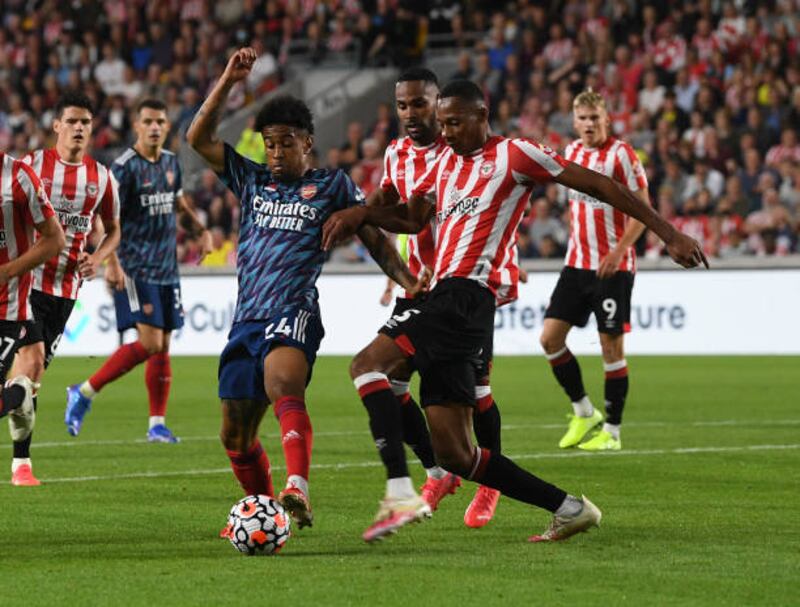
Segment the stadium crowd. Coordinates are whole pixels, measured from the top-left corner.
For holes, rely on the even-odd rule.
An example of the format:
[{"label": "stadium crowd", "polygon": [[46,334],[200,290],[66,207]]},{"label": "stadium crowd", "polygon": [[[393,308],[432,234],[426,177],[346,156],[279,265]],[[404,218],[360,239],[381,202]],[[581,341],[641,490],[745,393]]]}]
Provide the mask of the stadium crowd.
[{"label": "stadium crowd", "polygon": [[[52,107],[62,90],[80,87],[97,105],[93,154],[108,164],[131,141],[129,109],[144,95],[166,100],[173,129],[168,148],[179,148],[189,121],[221,72],[230,49],[249,44],[260,54],[253,77],[230,97],[229,112],[255,100],[280,83],[282,71],[296,52],[314,64],[352,50],[352,61],[361,65],[406,65],[423,60],[426,47],[448,45],[458,54],[458,69],[440,79],[468,78],[480,83],[490,103],[492,129],[499,134],[529,137],[562,151],[572,137],[571,101],[586,86],[605,95],[614,133],[634,145],[647,170],[651,199],[661,213],[701,242],[710,256],[781,255],[800,252],[800,7],[795,0],[721,2],[709,0],[646,4],[627,0],[542,2],[519,0],[500,6],[487,1],[314,0],[163,0],[75,0],[71,2],[5,0],[0,31],[0,147],[16,157],[51,142]],[[368,194],[381,177],[383,149],[399,132],[390,99],[370,122],[349,124],[346,141],[338,148],[318,151],[319,164],[346,168]],[[564,254],[568,232],[565,194],[553,186],[539,192],[518,234],[523,257],[559,258]],[[212,230],[216,251],[203,263],[222,266],[233,262],[238,216],[237,202],[208,171],[190,192],[197,210]],[[258,135],[246,129],[237,148],[256,159],[263,153]],[[357,262],[366,258],[357,242],[332,252],[336,261]],[[645,257],[661,257],[664,248],[649,234],[638,245]],[[198,259],[198,245],[183,235],[180,254],[184,264]]]}]

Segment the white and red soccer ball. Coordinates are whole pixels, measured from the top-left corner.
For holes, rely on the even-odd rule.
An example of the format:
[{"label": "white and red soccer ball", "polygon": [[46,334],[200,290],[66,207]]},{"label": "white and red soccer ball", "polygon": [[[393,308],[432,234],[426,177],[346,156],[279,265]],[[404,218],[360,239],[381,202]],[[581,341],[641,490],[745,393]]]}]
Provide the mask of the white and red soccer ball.
[{"label": "white and red soccer ball", "polygon": [[277,554],[287,541],[291,535],[289,515],[278,501],[266,495],[251,495],[242,499],[232,507],[229,514],[227,531],[229,540],[234,547],[241,552],[248,555],[268,555]]}]

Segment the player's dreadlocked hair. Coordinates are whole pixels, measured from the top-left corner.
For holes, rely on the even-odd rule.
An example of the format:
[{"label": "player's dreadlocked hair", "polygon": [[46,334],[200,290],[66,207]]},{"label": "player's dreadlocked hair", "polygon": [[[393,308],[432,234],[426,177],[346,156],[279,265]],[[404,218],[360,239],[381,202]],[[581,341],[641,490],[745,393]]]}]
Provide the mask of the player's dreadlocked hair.
[{"label": "player's dreadlocked hair", "polygon": [[455,80],[447,84],[440,92],[440,98],[456,97],[464,101],[476,103],[484,103],[485,99],[483,91],[478,85],[471,81],[467,80]]},{"label": "player's dreadlocked hair", "polygon": [[295,127],[305,130],[310,134],[314,134],[314,128],[312,115],[308,107],[301,99],[288,95],[283,95],[267,101],[256,116],[255,127],[256,132],[262,132],[265,127],[273,125],[281,125]]},{"label": "player's dreadlocked hair", "polygon": [[412,67],[401,74],[397,79],[397,83],[420,81],[429,84],[433,84],[438,88],[439,84],[437,76],[430,70],[422,67]]},{"label": "player's dreadlocked hair", "polygon": [[139,114],[144,108],[151,109],[158,111],[167,111],[167,106],[163,101],[153,98],[145,98],[137,105],[136,109],[136,113]]},{"label": "player's dreadlocked hair", "polygon": [[57,119],[61,117],[65,108],[70,107],[76,107],[88,110],[92,115],[94,112],[92,102],[90,98],[83,92],[75,90],[71,90],[63,93],[56,103],[54,110],[54,115]]},{"label": "player's dreadlocked hair", "polygon": [[606,109],[605,98],[590,87],[589,87],[575,97],[573,104],[573,109],[580,107],[597,108]]}]

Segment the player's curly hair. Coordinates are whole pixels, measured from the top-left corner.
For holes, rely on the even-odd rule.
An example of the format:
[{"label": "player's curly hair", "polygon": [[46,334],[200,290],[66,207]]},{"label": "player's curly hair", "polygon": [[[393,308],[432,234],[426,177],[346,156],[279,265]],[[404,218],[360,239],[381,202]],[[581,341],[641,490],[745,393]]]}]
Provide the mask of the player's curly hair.
[{"label": "player's curly hair", "polygon": [[93,104],[90,98],[83,92],[76,90],[70,90],[65,92],[64,92],[57,102],[54,108],[54,115],[57,119],[61,117],[65,108],[70,107],[76,107],[87,110],[92,114],[94,114]]},{"label": "player's curly hair", "polygon": [[273,125],[281,125],[294,127],[305,130],[310,134],[314,133],[313,117],[310,110],[304,101],[290,95],[281,95],[266,102],[256,116],[255,127],[256,132],[262,132],[264,128]]},{"label": "player's curly hair", "polygon": [[433,84],[438,88],[439,84],[438,79],[435,73],[428,69],[420,67],[412,67],[403,72],[397,79],[397,83],[419,81],[429,84]]}]

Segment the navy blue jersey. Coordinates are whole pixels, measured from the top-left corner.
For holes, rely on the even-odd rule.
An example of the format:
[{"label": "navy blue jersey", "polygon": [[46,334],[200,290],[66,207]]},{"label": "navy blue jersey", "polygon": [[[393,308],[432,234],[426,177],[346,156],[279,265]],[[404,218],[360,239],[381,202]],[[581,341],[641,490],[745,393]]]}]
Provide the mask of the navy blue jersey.
[{"label": "navy blue jersey", "polygon": [[311,170],[294,182],[281,182],[273,179],[267,166],[255,163],[238,154],[232,147],[225,145],[225,169],[219,176],[226,185],[241,200],[241,220],[238,245],[237,268],[239,287],[234,322],[268,319],[285,310],[298,307],[311,311],[316,310],[318,295],[315,284],[321,271],[325,255],[321,248],[322,225],[333,212],[363,203],[364,195],[344,171],[317,169]]},{"label": "navy blue jersey", "polygon": [[133,148],[129,148],[113,163],[112,172],[117,180],[120,202],[121,240],[117,253],[124,271],[129,277],[150,283],[167,285],[176,283],[179,279],[176,249],[177,245],[176,197],[182,194],[181,173],[177,155],[163,149],[158,162],[151,162],[137,153]]}]

